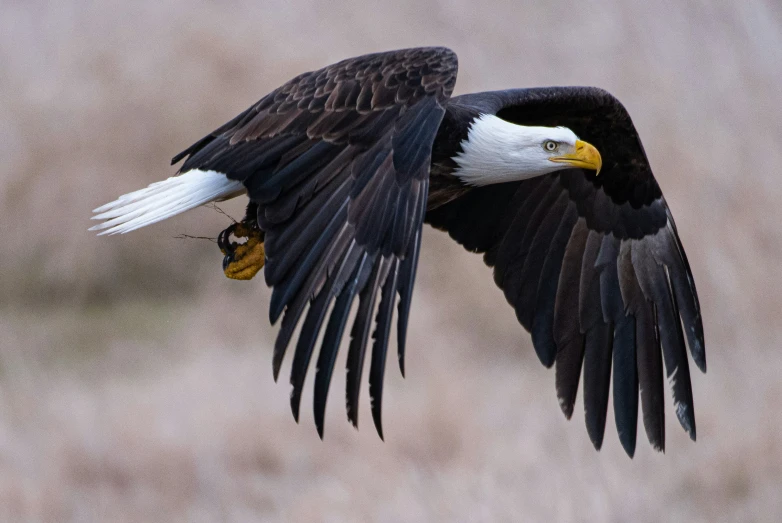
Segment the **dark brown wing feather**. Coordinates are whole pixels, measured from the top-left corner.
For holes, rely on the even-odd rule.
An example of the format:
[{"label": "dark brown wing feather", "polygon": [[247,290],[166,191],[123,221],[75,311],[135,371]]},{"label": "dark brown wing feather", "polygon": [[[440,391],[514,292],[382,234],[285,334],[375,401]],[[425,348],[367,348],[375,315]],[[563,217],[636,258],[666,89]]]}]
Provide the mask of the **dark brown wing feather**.
[{"label": "dark brown wing feather", "polygon": [[655,448],[664,449],[663,388],[663,363],[672,388],[677,417],[692,439],[696,436],[693,401],[685,342],[686,338],[694,363],[705,372],[706,365],[702,323],[695,284],[672,218],[628,113],[613,96],[596,88],[542,88],[467,95],[452,99],[448,109],[495,114],[514,123],[529,125],[566,126],[599,149],[604,161],[600,175],[576,169],[518,182],[476,188],[461,197],[428,212],[426,221],[446,231],[470,251],[485,253],[485,262],[494,268],[494,278],[513,307],[521,324],[530,332],[538,356],[547,367],[556,363],[556,389],[564,414],[571,416],[582,367],[587,431],[598,449],[603,439],[612,370],[615,417],[621,443],[631,457],[635,449],[639,390],[647,437]]},{"label": "dark brown wing feather", "polygon": [[[456,55],[446,48],[418,48],[369,55],[346,60],[320,70],[298,76],[174,158],[174,163],[187,157],[181,170],[215,170],[244,183],[251,199],[258,204],[258,222],[265,231],[266,283],[273,287],[269,319],[275,323],[282,314],[282,326],[275,345],[274,372],[276,380],[285,351],[308,304],[292,365],[292,409],[297,420],[301,391],[320,329],[326,326],[317,366],[314,405],[317,428],[322,437],[325,404],[336,355],[355,296],[361,302],[353,327],[348,363],[347,406],[349,419],[357,426],[360,381],[375,304],[379,302],[369,376],[373,416],[379,434],[383,375],[394,302],[399,293],[399,363],[403,369],[404,339],[427,193],[432,144],[457,77]],[[325,314],[333,301],[334,307],[328,320]]]}]

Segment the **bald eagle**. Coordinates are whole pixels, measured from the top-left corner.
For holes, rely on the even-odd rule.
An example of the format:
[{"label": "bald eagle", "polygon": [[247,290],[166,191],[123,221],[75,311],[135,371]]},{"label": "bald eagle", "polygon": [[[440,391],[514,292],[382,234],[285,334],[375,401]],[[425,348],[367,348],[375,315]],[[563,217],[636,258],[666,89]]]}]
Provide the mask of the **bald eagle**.
[{"label": "bald eagle", "polygon": [[296,421],[306,373],[320,332],[325,329],[318,353],[314,389],[314,416],[319,435],[323,437],[325,404],[337,354],[354,301],[358,301],[347,354],[347,417],[357,428],[359,392],[370,332],[374,329],[368,379],[373,420],[380,438],[383,380],[394,307],[398,300],[398,362],[403,375],[406,336],[423,222],[445,231],[470,252],[481,253],[522,326],[530,332],[537,356],[547,368],[556,364],[556,393],[565,416],[571,416],[583,367],[583,397],[588,435],[596,448],[602,447],[612,373],[614,413],[621,444],[630,457],[635,453],[639,397],[645,431],[653,448],[664,450],[664,371],[671,386],[677,419],[694,441],[696,430],[686,344],[697,367],[706,372],[702,319],[695,285],[671,212],[652,173],[640,140],[626,109],[609,92],[589,86],[516,89],[451,96],[457,73],[457,57],[450,49],[430,47],[363,55],[297,76],[174,157],[171,164],[184,160],[178,175],[122,197],[95,210],[101,234],[126,233],[207,203],[248,194],[247,216],[218,235],[226,276],[250,280],[263,266],[266,283],[271,289],[270,322],[282,319],[272,355],[275,381],[297,324],[302,323],[291,366],[291,407]]}]

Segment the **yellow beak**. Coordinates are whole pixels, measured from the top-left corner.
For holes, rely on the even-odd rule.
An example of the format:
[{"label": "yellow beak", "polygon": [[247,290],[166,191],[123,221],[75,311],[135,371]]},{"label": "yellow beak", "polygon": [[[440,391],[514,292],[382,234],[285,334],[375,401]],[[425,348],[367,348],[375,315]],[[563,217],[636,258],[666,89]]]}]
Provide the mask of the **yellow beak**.
[{"label": "yellow beak", "polygon": [[548,158],[550,161],[558,163],[567,163],[574,167],[595,170],[597,175],[600,171],[602,164],[601,156],[597,149],[589,143],[579,140],[575,142],[575,152],[571,154]]}]

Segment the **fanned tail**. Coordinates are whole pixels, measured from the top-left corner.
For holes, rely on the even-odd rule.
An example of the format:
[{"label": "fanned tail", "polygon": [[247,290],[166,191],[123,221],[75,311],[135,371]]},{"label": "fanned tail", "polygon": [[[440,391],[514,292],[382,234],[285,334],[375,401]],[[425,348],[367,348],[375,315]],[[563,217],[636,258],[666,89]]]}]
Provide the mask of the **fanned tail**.
[{"label": "fanned tail", "polygon": [[241,182],[228,179],[224,174],[214,171],[204,171],[196,169],[152,184],[146,188],[122,195],[116,200],[93,210],[93,220],[104,220],[103,222],[90,228],[91,231],[100,230],[99,235],[125,233],[166,219],[210,202],[229,199],[246,191]]}]

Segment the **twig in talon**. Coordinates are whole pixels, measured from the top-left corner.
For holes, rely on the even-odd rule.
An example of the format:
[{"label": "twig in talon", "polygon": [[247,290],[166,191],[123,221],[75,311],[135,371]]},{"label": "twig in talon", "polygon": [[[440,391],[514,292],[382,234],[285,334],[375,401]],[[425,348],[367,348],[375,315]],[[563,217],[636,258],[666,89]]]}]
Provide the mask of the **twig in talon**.
[{"label": "twig in talon", "polygon": [[217,240],[215,238],[199,236],[194,236],[185,234],[181,234],[179,235],[174,237],[174,239],[198,239],[207,240],[213,243],[217,243]]},{"label": "twig in talon", "polygon": [[212,207],[214,210],[230,219],[234,224],[238,223],[238,221],[219,207],[216,203],[213,202],[207,206]]}]

